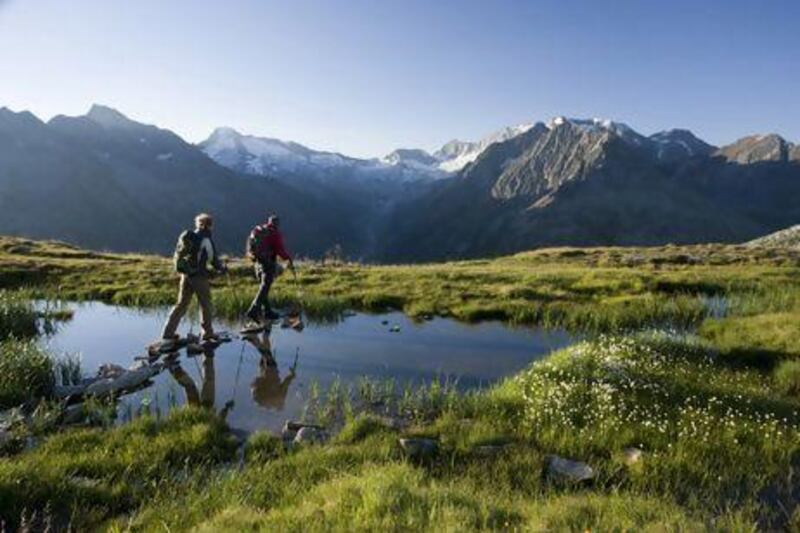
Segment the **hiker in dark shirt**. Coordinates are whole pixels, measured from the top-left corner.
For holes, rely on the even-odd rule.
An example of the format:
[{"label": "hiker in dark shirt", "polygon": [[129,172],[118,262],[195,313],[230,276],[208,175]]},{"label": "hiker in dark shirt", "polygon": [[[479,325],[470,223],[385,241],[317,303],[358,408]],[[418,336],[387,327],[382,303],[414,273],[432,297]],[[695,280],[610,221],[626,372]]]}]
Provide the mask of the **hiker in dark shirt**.
[{"label": "hiker in dark shirt", "polygon": [[172,309],[162,331],[163,342],[175,342],[179,337],[176,332],[180,322],[187,310],[193,296],[197,295],[200,311],[202,340],[214,341],[219,339],[214,332],[212,323],[213,313],[210,284],[211,271],[224,272],[225,268],[221,261],[211,236],[213,220],[210,215],[203,213],[195,217],[195,231],[188,230],[181,234],[175,254],[175,267],[180,276],[178,301]]},{"label": "hiker in dark shirt", "polygon": [[292,257],[285,248],[283,237],[280,231],[280,221],[277,215],[270,215],[266,223],[254,227],[248,240],[248,255],[255,264],[256,276],[260,283],[259,289],[246,314],[247,318],[256,323],[266,320],[270,321],[279,318],[279,315],[272,310],[269,301],[269,293],[274,280],[279,271],[277,262],[278,258],[288,261],[289,268],[294,272],[294,265]]}]

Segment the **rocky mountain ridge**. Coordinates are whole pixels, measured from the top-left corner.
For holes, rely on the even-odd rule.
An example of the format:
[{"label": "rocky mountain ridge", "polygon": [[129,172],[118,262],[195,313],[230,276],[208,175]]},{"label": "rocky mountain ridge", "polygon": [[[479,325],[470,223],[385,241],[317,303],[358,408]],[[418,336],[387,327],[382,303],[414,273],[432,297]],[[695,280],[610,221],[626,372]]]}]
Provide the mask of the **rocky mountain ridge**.
[{"label": "rocky mountain ridge", "polygon": [[[139,123],[110,108],[95,105],[84,117],[57,116],[45,123],[31,114],[0,109],[0,233],[62,239],[91,248],[169,252],[176,235],[197,211],[210,210],[219,216],[224,250],[239,253],[241,236],[270,209],[282,213],[295,251],[318,257],[338,244],[349,257],[378,261],[411,261],[484,256],[550,245],[628,245],[709,242],[742,242],[800,222],[800,148],[776,135],[749,136],[727,146],[715,148],[686,130],[675,129],[644,136],[625,124],[607,120],[557,118],[502,130],[477,143],[452,141],[433,154],[417,149],[399,149],[381,159],[364,160],[310,149],[295,143],[249,136],[219,128],[205,144],[191,145],[170,131]],[[442,170],[443,161],[465,166],[457,171]]]}]

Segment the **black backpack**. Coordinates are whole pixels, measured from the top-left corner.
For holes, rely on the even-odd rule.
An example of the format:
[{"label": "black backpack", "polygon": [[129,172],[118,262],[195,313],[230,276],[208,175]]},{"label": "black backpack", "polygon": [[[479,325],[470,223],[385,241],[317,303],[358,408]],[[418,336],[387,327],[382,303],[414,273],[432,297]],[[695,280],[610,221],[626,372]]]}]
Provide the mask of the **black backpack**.
[{"label": "black backpack", "polygon": [[202,238],[194,231],[190,230],[185,230],[180,235],[177,242],[173,258],[175,271],[180,274],[193,275],[199,273],[199,257]]},{"label": "black backpack", "polygon": [[268,227],[264,225],[259,225],[254,227],[248,238],[246,248],[247,255],[255,262],[263,263],[267,263],[271,261],[273,257],[272,250],[267,240],[269,233]]}]

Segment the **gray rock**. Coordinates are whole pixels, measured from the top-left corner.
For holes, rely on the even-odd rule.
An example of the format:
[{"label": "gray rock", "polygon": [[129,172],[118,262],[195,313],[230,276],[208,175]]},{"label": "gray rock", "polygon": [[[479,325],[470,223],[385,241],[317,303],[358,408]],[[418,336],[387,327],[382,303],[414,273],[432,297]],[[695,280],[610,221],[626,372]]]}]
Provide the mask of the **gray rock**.
[{"label": "gray rock", "polygon": [[401,418],[397,418],[391,417],[385,416],[387,417],[378,417],[378,419],[382,425],[389,429],[397,431],[398,430],[402,430],[408,426],[408,422]]},{"label": "gray rock", "polygon": [[628,447],[623,450],[623,461],[626,465],[630,466],[637,463],[641,460],[643,456],[643,452],[641,449],[634,447]]},{"label": "gray rock", "polygon": [[439,450],[439,442],[433,439],[423,438],[399,438],[399,443],[406,455],[412,458],[419,459],[427,458],[435,456]]},{"label": "gray rock", "polygon": [[296,445],[319,444],[323,444],[328,440],[328,436],[325,431],[315,427],[306,426],[299,429],[294,437],[293,442]]},{"label": "gray rock", "polygon": [[26,421],[26,417],[20,407],[16,407],[0,412],[0,429],[9,429],[12,425]]},{"label": "gray rock", "polygon": [[127,370],[121,366],[111,363],[107,363],[100,366],[97,373],[97,377],[103,379],[115,379],[119,377],[124,374]]},{"label": "gray rock", "polygon": [[85,422],[88,413],[83,404],[75,404],[66,407],[62,413],[62,423],[66,425],[79,424]]},{"label": "gray rock", "polygon": [[286,420],[283,427],[283,432],[296,432],[305,427],[313,428],[323,430],[326,428],[322,425],[300,422],[298,421]]},{"label": "gray rock", "polygon": [[100,396],[117,393],[121,393],[135,389],[143,384],[152,377],[159,373],[161,369],[161,365],[144,365],[133,370],[128,370],[115,378],[107,378],[98,380],[86,387],[85,391],[85,395]]},{"label": "gray rock", "polygon": [[87,386],[87,384],[80,384],[76,385],[60,385],[55,387],[53,393],[56,399],[60,399],[67,398],[73,396],[78,396],[84,393]]},{"label": "gray rock", "polygon": [[483,445],[475,446],[472,451],[476,455],[483,457],[495,457],[503,452],[508,449],[509,445],[507,444],[496,444],[494,445]]},{"label": "gray rock", "polygon": [[579,482],[593,479],[596,475],[595,471],[586,463],[560,457],[556,455],[550,455],[547,461],[547,472],[548,476],[573,482]]}]

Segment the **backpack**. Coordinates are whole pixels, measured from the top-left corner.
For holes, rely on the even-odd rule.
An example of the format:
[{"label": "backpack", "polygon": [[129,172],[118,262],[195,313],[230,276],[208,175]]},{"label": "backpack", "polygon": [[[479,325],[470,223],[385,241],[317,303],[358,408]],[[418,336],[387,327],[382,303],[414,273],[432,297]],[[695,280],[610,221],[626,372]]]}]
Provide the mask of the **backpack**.
[{"label": "backpack", "polygon": [[199,271],[199,255],[201,243],[201,238],[195,231],[189,230],[185,230],[180,235],[177,242],[173,258],[175,271],[178,273],[188,275],[196,275]]},{"label": "backpack", "polygon": [[259,225],[254,227],[248,239],[247,246],[247,254],[253,261],[261,263],[267,263],[273,260],[273,255],[272,247],[268,239],[270,231],[266,225]]}]

